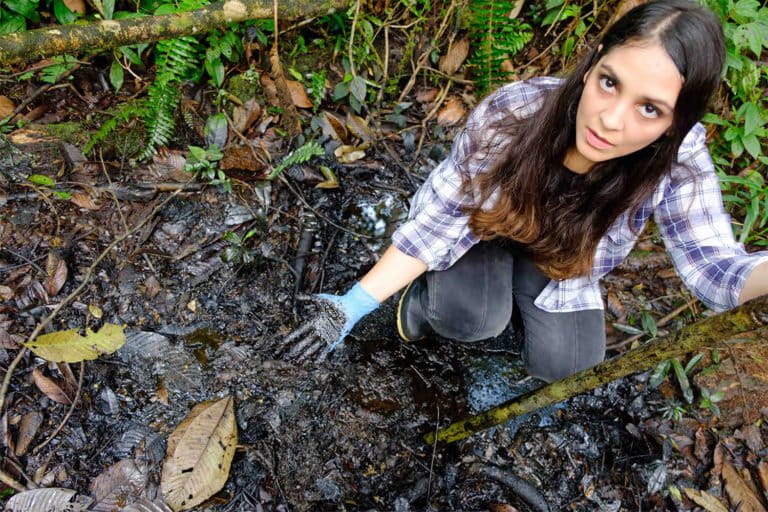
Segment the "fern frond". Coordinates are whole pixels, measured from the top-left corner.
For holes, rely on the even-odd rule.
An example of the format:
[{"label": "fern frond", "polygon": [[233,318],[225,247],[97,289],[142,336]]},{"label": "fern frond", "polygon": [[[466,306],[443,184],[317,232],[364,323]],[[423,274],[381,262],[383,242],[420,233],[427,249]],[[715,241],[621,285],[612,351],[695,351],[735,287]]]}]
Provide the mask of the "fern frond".
[{"label": "fern frond", "polygon": [[90,154],[96,146],[106,140],[108,136],[119,127],[133,119],[142,119],[146,117],[149,111],[146,100],[139,99],[132,101],[127,101],[119,105],[111,118],[102,123],[98,130],[92,135],[83,148],[84,154]]},{"label": "fern frond", "polygon": [[306,162],[316,156],[320,156],[324,154],[323,148],[314,140],[303,145],[292,152],[283,159],[268,176],[267,180],[275,179],[281,172],[290,166]]},{"label": "fern frond", "polygon": [[500,83],[507,81],[507,73],[502,71],[501,64],[518,52],[529,42],[533,35],[531,26],[517,19],[509,19],[508,14],[513,10],[515,2],[508,0],[471,0],[469,7],[470,15],[469,27],[473,51],[473,55],[468,62],[475,68],[475,76],[478,88],[482,94]]}]

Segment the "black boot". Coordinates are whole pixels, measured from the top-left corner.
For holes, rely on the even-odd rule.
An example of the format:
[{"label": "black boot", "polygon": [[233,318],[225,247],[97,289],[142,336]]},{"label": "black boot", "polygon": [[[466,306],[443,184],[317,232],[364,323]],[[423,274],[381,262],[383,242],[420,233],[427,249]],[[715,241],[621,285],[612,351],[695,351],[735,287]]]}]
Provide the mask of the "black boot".
[{"label": "black boot", "polygon": [[398,304],[397,313],[397,327],[400,337],[406,342],[412,342],[423,338],[433,331],[426,319],[426,316],[423,311],[422,301],[422,297],[426,291],[426,276],[422,275],[410,283],[402,294]]}]

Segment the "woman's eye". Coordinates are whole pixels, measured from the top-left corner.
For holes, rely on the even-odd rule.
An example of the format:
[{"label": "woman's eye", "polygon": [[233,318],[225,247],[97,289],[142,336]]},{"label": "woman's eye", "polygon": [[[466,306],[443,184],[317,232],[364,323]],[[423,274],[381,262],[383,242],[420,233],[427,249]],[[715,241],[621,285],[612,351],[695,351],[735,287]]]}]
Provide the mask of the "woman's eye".
[{"label": "woman's eye", "polygon": [[607,91],[611,90],[616,86],[616,82],[610,77],[604,75],[599,78],[599,83],[602,89],[606,90]]},{"label": "woman's eye", "polygon": [[649,118],[658,118],[661,114],[658,108],[651,104],[645,104],[640,107],[640,111],[643,116]]}]

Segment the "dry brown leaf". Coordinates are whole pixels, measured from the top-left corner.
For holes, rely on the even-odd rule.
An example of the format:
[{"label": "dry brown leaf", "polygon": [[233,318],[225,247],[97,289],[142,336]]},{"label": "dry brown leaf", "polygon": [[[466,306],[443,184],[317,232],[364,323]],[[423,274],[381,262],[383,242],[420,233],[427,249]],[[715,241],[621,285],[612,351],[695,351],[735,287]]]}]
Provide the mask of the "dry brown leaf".
[{"label": "dry brown leaf", "polygon": [[333,139],[343,143],[348,140],[348,133],[344,122],[343,122],[332,113],[325,111],[321,117],[321,127],[324,135],[333,138]]},{"label": "dry brown leaf", "polygon": [[146,498],[142,497],[138,501],[120,509],[120,512],[171,512],[171,510],[159,497],[153,501],[151,501]]},{"label": "dry brown leaf", "polygon": [[52,379],[45,376],[39,368],[35,368],[32,373],[33,379],[37,387],[50,399],[56,402],[66,404],[71,404],[73,399],[64,392],[63,386]]},{"label": "dry brown leaf", "polygon": [[4,118],[12,115],[15,108],[14,102],[5,96],[0,95],[0,118]]},{"label": "dry brown leaf", "polygon": [[700,491],[693,488],[685,488],[684,492],[687,497],[703,508],[708,512],[728,512],[727,507],[719,500],[714,496],[704,491]]},{"label": "dry brown leaf", "polygon": [[0,327],[0,348],[13,349],[18,349],[19,345],[12,335],[9,334],[5,328]]},{"label": "dry brown leaf", "polygon": [[111,512],[118,509],[123,504],[129,502],[141,495],[147,483],[147,472],[140,469],[133,459],[123,459],[114,464],[94,479],[91,485],[91,493],[95,502],[88,508],[96,512]]},{"label": "dry brown leaf", "polygon": [[161,285],[157,279],[154,275],[150,275],[144,282],[145,292],[148,298],[153,299],[161,289]]},{"label": "dry brown leaf", "polygon": [[423,89],[417,92],[416,101],[420,103],[430,103],[434,101],[437,97],[440,91],[438,88],[430,88],[426,89]]},{"label": "dry brown leaf", "polygon": [[34,438],[43,422],[43,415],[35,411],[33,411],[24,415],[20,423],[15,449],[15,455],[18,457],[23,456],[27,451],[31,442]]},{"label": "dry brown leaf", "polygon": [[235,129],[241,133],[245,132],[257,121],[261,114],[261,108],[258,102],[253,97],[252,99],[247,100],[243,106],[238,106],[234,108],[232,116],[233,122]]},{"label": "dry brown leaf", "polygon": [[512,9],[508,15],[508,18],[513,19],[517,17],[521,11],[524,5],[525,1],[526,0],[516,0],[514,5]]},{"label": "dry brown leaf", "polygon": [[467,39],[462,39],[453,43],[446,54],[439,59],[439,70],[448,75],[453,75],[463,63],[468,56],[469,48],[469,43]]},{"label": "dry brown leaf", "polygon": [[149,167],[152,173],[151,179],[164,180],[170,180],[182,183],[188,182],[194,180],[194,175],[184,170],[186,163],[186,158],[183,151],[177,150],[171,150],[167,148],[160,148],[157,153],[152,159],[152,163]]},{"label": "dry brown leaf", "polygon": [[757,469],[759,479],[764,496],[767,501],[768,499],[768,464],[765,460],[761,460],[758,464]]},{"label": "dry brown leaf", "polygon": [[86,14],[86,6],[84,0],[63,0],[63,3],[72,11],[79,14]]},{"label": "dry brown leaf", "polygon": [[732,464],[726,461],[723,465],[723,474],[726,490],[733,507],[739,507],[740,512],[767,512],[760,501],[748,484],[744,480]]},{"label": "dry brown leaf", "polygon": [[466,113],[466,111],[460,99],[453,97],[448,100],[440,111],[437,116],[437,123],[441,126],[450,126],[456,124],[463,118]]},{"label": "dry brown leaf", "polygon": [[0,300],[7,301],[12,299],[15,295],[14,290],[9,287],[4,285],[0,285]]},{"label": "dry brown leaf", "polygon": [[351,134],[365,142],[371,142],[373,138],[367,121],[361,117],[348,112],[346,118],[346,126]]},{"label": "dry brown leaf", "polygon": [[91,499],[79,495],[76,491],[62,488],[39,488],[21,492],[9,498],[5,505],[4,512],[84,512]]},{"label": "dry brown leaf", "polygon": [[230,145],[225,149],[223,158],[220,162],[220,166],[222,170],[238,169],[253,172],[259,171],[265,169],[265,164],[256,158],[254,149],[244,146],[234,146]]},{"label": "dry brown leaf", "polygon": [[290,93],[291,99],[295,106],[301,108],[312,108],[313,104],[309,98],[304,87],[300,82],[286,79],[286,84]]},{"label": "dry brown leaf", "polygon": [[49,252],[46,262],[46,271],[48,275],[45,282],[45,290],[51,297],[55,296],[61,289],[65,283],[68,276],[68,270],[65,262],[53,252]]},{"label": "dry brown leaf", "polygon": [[334,153],[340,163],[351,163],[361,159],[365,157],[366,155],[363,147],[361,146],[341,145],[335,149]]},{"label": "dry brown leaf", "polygon": [[703,428],[698,428],[695,434],[695,444],[694,455],[702,462],[707,463],[709,458],[709,452],[710,452],[708,444],[707,435]]},{"label": "dry brown leaf", "polygon": [[84,208],[90,210],[96,210],[100,209],[100,205],[99,207],[88,194],[74,192],[72,194],[71,201],[80,208]]},{"label": "dry brown leaf", "polygon": [[607,298],[606,302],[608,310],[613,314],[617,321],[622,322],[626,320],[628,313],[624,305],[615,292],[612,291],[607,294]]},{"label": "dry brown leaf", "polygon": [[517,508],[511,505],[504,503],[491,503],[488,508],[490,512],[519,512]]},{"label": "dry brown leaf", "polygon": [[169,505],[175,511],[191,509],[220,490],[227,480],[231,463],[237,443],[237,429],[234,413],[233,398],[229,397],[196,405],[169,437],[167,443],[167,454],[163,467],[161,481],[161,489]]},{"label": "dry brown leaf", "polygon": [[735,437],[744,441],[748,448],[755,453],[761,451],[764,445],[759,428],[752,424],[744,426],[735,432]]}]

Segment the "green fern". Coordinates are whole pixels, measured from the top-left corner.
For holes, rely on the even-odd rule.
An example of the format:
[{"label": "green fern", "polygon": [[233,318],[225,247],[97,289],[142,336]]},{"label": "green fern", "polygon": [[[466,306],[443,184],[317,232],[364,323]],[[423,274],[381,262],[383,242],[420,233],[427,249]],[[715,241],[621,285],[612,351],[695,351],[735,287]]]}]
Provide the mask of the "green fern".
[{"label": "green fern", "polygon": [[149,111],[146,100],[140,99],[137,100],[124,102],[119,105],[111,118],[102,123],[98,130],[92,135],[83,148],[84,154],[90,154],[96,145],[100,144],[107,139],[107,137],[119,127],[133,119],[143,119],[148,115]]},{"label": "green fern", "polygon": [[473,55],[469,63],[474,67],[476,83],[480,92],[484,93],[501,83],[508,81],[508,74],[501,69],[501,64],[518,52],[531,40],[533,33],[531,26],[517,19],[511,19],[507,16],[514,8],[516,2],[508,0],[471,0],[469,7],[469,30],[473,51]]},{"label": "green fern", "polygon": [[154,81],[148,88],[148,115],[144,118],[147,129],[147,138],[146,145],[139,157],[140,161],[151,158],[160,146],[167,145],[174,134],[176,126],[175,115],[179,102],[181,85],[185,80],[193,79],[195,74],[199,72],[201,50],[196,39],[190,36],[186,36],[159,42],[155,48],[156,75]]},{"label": "green fern", "polygon": [[303,145],[292,152],[283,159],[268,176],[266,180],[273,180],[283,172],[287,168],[294,165],[306,162],[316,156],[320,156],[324,154],[324,149],[316,142],[312,141]]}]

